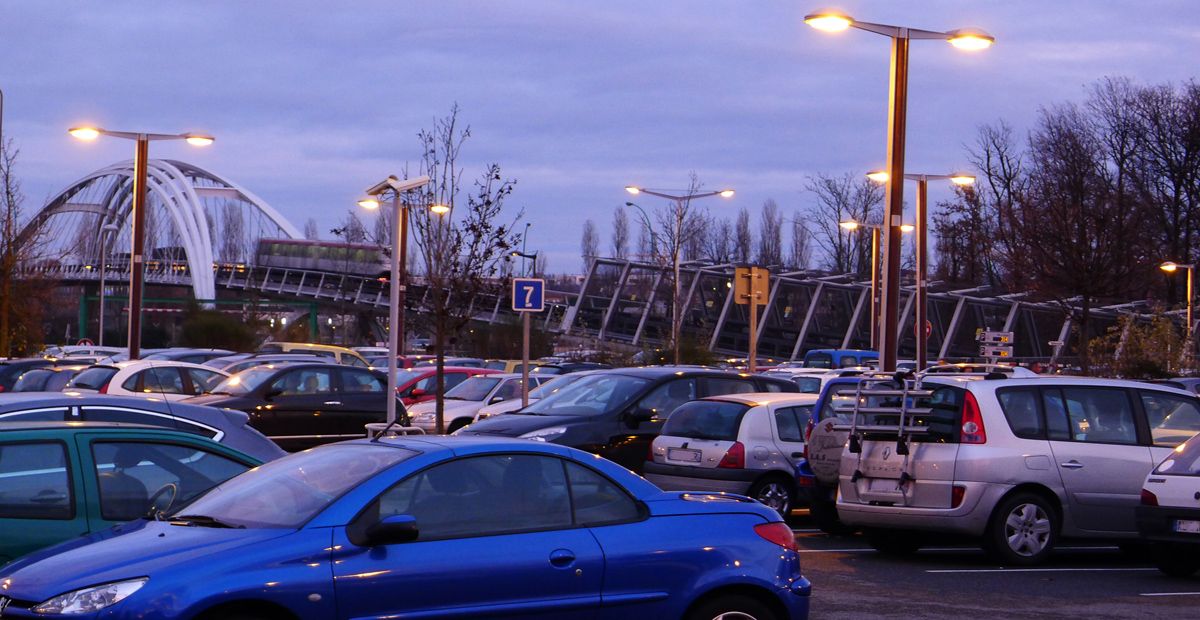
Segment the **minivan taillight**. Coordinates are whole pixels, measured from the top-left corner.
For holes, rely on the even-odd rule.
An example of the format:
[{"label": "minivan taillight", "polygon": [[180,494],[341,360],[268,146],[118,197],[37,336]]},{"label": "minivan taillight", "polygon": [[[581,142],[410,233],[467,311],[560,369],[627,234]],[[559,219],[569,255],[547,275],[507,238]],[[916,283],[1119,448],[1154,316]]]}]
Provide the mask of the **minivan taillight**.
[{"label": "minivan taillight", "polygon": [[109,384],[107,382],[99,388],[98,393],[103,394],[107,394],[107,388]]},{"label": "minivan taillight", "polygon": [[1147,506],[1158,506],[1159,504],[1156,495],[1147,489],[1143,489],[1141,492],[1141,504]]},{"label": "minivan taillight", "polygon": [[961,430],[960,442],[966,444],[986,444],[986,433],[979,405],[973,394],[967,391],[963,411],[963,422]]},{"label": "minivan taillight", "polygon": [[768,541],[793,551],[797,551],[797,544],[795,534],[787,524],[782,522],[774,522],[755,525],[754,530],[759,536]]},{"label": "minivan taillight", "polygon": [[952,503],[951,508],[957,508],[961,506],[965,496],[965,487],[961,486],[952,486]]},{"label": "minivan taillight", "polygon": [[725,455],[718,465],[717,468],[729,468],[740,469],[744,468],[745,462],[745,453],[743,444],[739,442],[735,442],[727,451]]}]

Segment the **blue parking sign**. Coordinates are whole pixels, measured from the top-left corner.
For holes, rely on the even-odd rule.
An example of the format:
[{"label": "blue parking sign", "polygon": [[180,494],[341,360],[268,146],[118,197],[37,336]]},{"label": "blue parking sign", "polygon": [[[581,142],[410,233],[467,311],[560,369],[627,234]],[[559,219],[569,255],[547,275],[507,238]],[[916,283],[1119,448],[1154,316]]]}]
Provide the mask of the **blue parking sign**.
[{"label": "blue parking sign", "polygon": [[544,308],[544,280],[529,278],[513,278],[512,307],[514,311],[523,312],[541,312]]}]

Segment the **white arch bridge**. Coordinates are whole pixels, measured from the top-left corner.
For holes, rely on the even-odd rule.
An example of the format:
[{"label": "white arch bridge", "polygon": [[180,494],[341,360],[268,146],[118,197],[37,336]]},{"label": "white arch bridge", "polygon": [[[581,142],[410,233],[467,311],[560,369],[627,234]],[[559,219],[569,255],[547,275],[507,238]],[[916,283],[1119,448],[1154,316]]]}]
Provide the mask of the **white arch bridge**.
[{"label": "white arch bridge", "polygon": [[[175,160],[149,160],[147,175],[146,249],[147,283],[191,286],[196,299],[215,299],[216,281],[213,264],[251,264],[259,238],[302,238],[300,231],[274,208],[236,183],[200,167]],[[20,235],[24,240],[37,236],[36,251],[53,276],[66,280],[98,280],[101,264],[109,280],[129,280],[132,222],[134,161],[126,160],[91,173],[56,194],[26,226]]]}]

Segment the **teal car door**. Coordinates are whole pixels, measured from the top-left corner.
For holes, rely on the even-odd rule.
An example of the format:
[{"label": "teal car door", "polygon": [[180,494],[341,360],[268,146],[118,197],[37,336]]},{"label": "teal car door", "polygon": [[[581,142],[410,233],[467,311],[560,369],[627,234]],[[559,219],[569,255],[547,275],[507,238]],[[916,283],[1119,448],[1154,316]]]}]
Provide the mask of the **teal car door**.
[{"label": "teal car door", "polygon": [[33,551],[88,532],[88,522],[80,473],[81,469],[77,456],[67,442],[55,439],[37,439],[26,433],[12,433],[0,443],[0,565]]}]

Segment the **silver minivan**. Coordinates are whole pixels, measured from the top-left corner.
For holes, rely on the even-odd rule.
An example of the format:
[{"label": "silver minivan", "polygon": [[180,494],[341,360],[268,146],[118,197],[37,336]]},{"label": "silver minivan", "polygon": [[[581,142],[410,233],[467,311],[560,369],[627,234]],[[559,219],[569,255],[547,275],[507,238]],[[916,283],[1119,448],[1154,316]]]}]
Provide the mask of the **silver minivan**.
[{"label": "silver minivan", "polygon": [[773,393],[742,393],[704,398],[684,404],[671,414],[658,437],[653,440],[649,461],[645,465],[644,476],[665,491],[729,492],[749,496],[787,516],[795,504],[795,471],[804,454],[803,430],[817,400],[817,394]]},{"label": "silver minivan", "polygon": [[996,374],[984,380],[928,375],[900,383],[886,379],[870,379],[847,391],[855,395],[840,426],[850,431],[840,459],[837,511],[842,522],[860,528],[869,544],[882,552],[910,553],[931,539],[930,532],[962,534],[975,537],[1004,564],[1025,565],[1043,562],[1060,537],[1137,538],[1134,514],[1147,473],[1178,445],[1200,430],[1200,400],[1189,392],[1140,382],[1084,378],[1005,379]]}]

